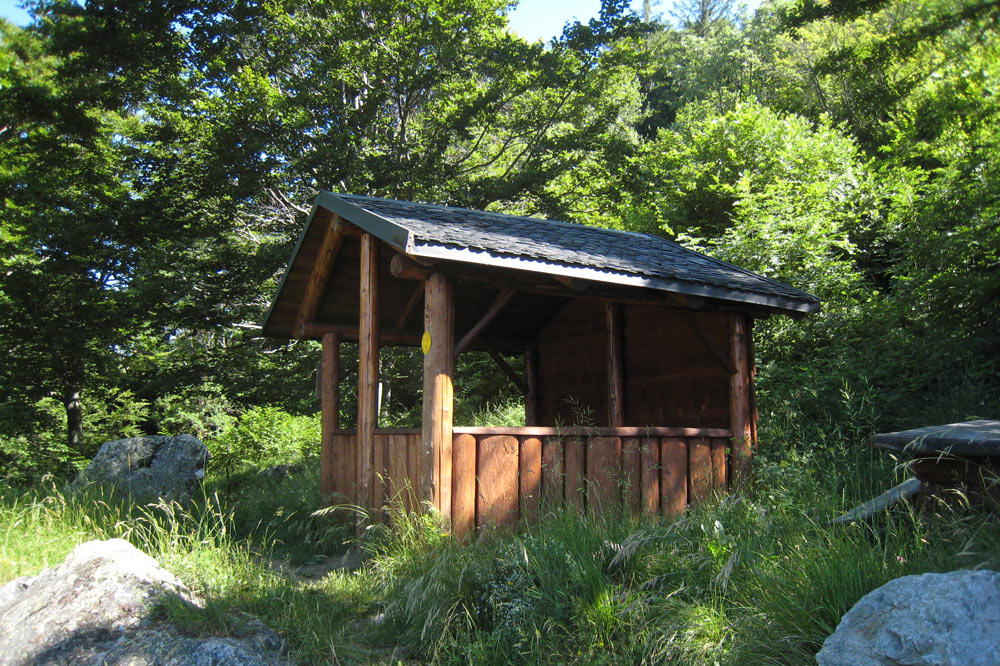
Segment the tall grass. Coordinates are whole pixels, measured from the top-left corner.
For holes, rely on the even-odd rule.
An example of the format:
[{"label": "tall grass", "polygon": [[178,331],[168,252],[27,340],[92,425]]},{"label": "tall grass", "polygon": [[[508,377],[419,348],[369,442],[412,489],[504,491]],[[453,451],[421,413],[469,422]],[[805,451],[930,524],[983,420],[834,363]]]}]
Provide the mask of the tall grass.
[{"label": "tall grass", "polygon": [[[409,514],[394,506],[388,525],[372,527],[363,545],[370,559],[356,572],[338,571],[314,581],[275,571],[268,564],[277,558],[306,563],[345,547],[346,530],[321,521],[313,470],[275,482],[250,474],[207,484],[217,490],[195,504],[134,507],[111,496],[66,497],[54,486],[0,500],[0,582],[58,563],[77,542],[92,538],[125,537],[172,569],[207,602],[194,617],[176,611],[170,617],[187,632],[234,632],[243,613],[260,617],[285,637],[299,663],[453,663],[514,664],[808,664],[844,612],[863,595],[898,575],[1000,565],[1000,527],[992,500],[970,505],[960,496],[895,510],[866,523],[833,526],[828,523],[871,486],[881,490],[895,480],[896,469],[847,446],[812,448],[807,441],[762,453],[755,482],[741,494],[715,498],[671,522],[610,511],[595,517],[549,506],[538,520],[522,524],[516,532],[484,532],[468,546],[456,542],[433,514]],[[306,556],[294,557],[297,543]]]}]

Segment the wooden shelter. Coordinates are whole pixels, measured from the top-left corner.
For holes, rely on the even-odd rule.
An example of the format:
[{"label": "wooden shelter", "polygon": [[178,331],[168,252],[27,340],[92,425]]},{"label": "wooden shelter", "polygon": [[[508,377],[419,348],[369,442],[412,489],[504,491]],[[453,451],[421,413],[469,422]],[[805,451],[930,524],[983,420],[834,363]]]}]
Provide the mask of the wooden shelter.
[{"label": "wooden shelter", "polygon": [[[404,487],[445,514],[460,535],[486,524],[505,525],[536,513],[542,499],[594,510],[611,501],[625,501],[637,510],[674,514],[746,473],[756,440],[752,320],[777,314],[798,316],[819,310],[818,300],[811,295],[654,236],[471,210],[324,192],[319,195],[263,326],[266,335],[322,340],[322,491],[376,511]],[[526,428],[462,428],[453,423],[453,371],[455,358],[465,350],[486,350],[525,395]],[[377,422],[378,353],[381,345],[420,345],[424,353],[423,420],[420,430],[380,429]],[[359,342],[357,431],[338,429],[339,342]],[[592,410],[592,424],[577,426],[572,403]],[[503,355],[524,354],[524,375],[505,362]]]}]

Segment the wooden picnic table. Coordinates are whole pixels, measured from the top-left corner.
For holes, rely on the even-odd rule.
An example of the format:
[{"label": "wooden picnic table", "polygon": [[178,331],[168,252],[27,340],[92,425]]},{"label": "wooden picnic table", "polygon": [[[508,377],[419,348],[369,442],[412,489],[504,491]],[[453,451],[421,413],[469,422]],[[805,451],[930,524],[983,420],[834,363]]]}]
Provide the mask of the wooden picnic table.
[{"label": "wooden picnic table", "polygon": [[1000,420],[976,420],[967,422],[929,426],[897,432],[877,434],[870,439],[871,446],[882,449],[911,453],[916,456],[913,467],[914,473],[920,480],[937,483],[971,482],[981,477],[984,469],[996,470],[1000,461]]}]

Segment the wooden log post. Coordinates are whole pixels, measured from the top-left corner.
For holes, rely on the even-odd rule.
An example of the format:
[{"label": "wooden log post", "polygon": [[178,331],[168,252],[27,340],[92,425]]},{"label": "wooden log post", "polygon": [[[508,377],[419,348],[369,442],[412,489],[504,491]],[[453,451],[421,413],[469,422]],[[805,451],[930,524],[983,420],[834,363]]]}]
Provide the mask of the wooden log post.
[{"label": "wooden log post", "polygon": [[322,360],[320,374],[321,410],[321,436],[322,440],[320,470],[321,477],[320,481],[322,496],[327,497],[336,493],[345,494],[346,489],[338,487],[336,480],[336,466],[346,464],[343,452],[335,449],[334,431],[339,427],[339,408],[338,391],[340,370],[339,347],[339,337],[331,332],[322,337]]},{"label": "wooden log post", "polygon": [[432,273],[425,282],[425,311],[422,347],[424,354],[424,372],[422,442],[421,451],[423,468],[421,474],[422,498],[430,501],[449,521],[451,516],[453,423],[454,311],[452,283],[448,277],[439,273]]},{"label": "wooden log post", "polygon": [[377,424],[377,412],[379,369],[378,306],[378,241],[371,233],[364,233],[361,238],[360,285],[360,311],[357,432],[358,438],[356,476],[357,504],[369,510],[375,509],[374,474],[375,431]]},{"label": "wooden log post", "polygon": [[730,354],[735,370],[730,376],[730,420],[732,436],[731,460],[733,468],[731,478],[734,485],[738,485],[746,479],[749,471],[752,448],[750,386],[749,379],[748,356],[749,347],[747,319],[745,315],[738,314],[729,316],[729,328]]},{"label": "wooden log post", "polygon": [[623,363],[624,358],[623,329],[623,314],[621,304],[608,302],[605,307],[607,338],[607,371],[609,427],[624,427],[624,386]]}]

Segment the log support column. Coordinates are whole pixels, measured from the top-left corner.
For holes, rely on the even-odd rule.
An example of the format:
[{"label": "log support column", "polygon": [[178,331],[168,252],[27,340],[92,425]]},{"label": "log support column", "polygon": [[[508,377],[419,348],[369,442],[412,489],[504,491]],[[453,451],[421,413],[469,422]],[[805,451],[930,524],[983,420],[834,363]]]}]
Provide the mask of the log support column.
[{"label": "log support column", "polygon": [[748,477],[752,452],[752,408],[751,404],[749,356],[750,348],[748,323],[746,315],[738,314],[729,317],[729,341],[730,353],[735,372],[730,375],[730,425],[733,438],[731,450],[732,478],[734,484],[738,485]]},{"label": "log support column", "polygon": [[378,240],[369,233],[364,233],[361,238],[360,285],[360,311],[357,434],[358,438],[356,474],[357,503],[367,509],[374,509],[374,475],[373,471],[377,412],[379,371],[378,300]]},{"label": "log support column", "polygon": [[607,370],[609,427],[624,427],[624,380],[623,369],[624,355],[623,332],[623,313],[621,303],[607,303],[605,308],[606,314],[607,346]]},{"label": "log support column", "polygon": [[333,432],[339,428],[339,399],[338,392],[340,375],[339,336],[334,333],[325,333],[322,338],[322,361],[320,371],[321,428],[322,435],[321,464],[321,491],[325,498],[335,493],[346,494],[346,489],[337,487],[337,465],[346,464],[343,452],[335,450]]},{"label": "log support column", "polygon": [[439,273],[433,273],[427,279],[425,285],[425,310],[422,349],[424,353],[424,387],[423,391],[422,452],[423,467],[421,475],[422,499],[429,500],[450,522],[452,484],[454,329],[454,309],[452,283],[448,277]]}]

